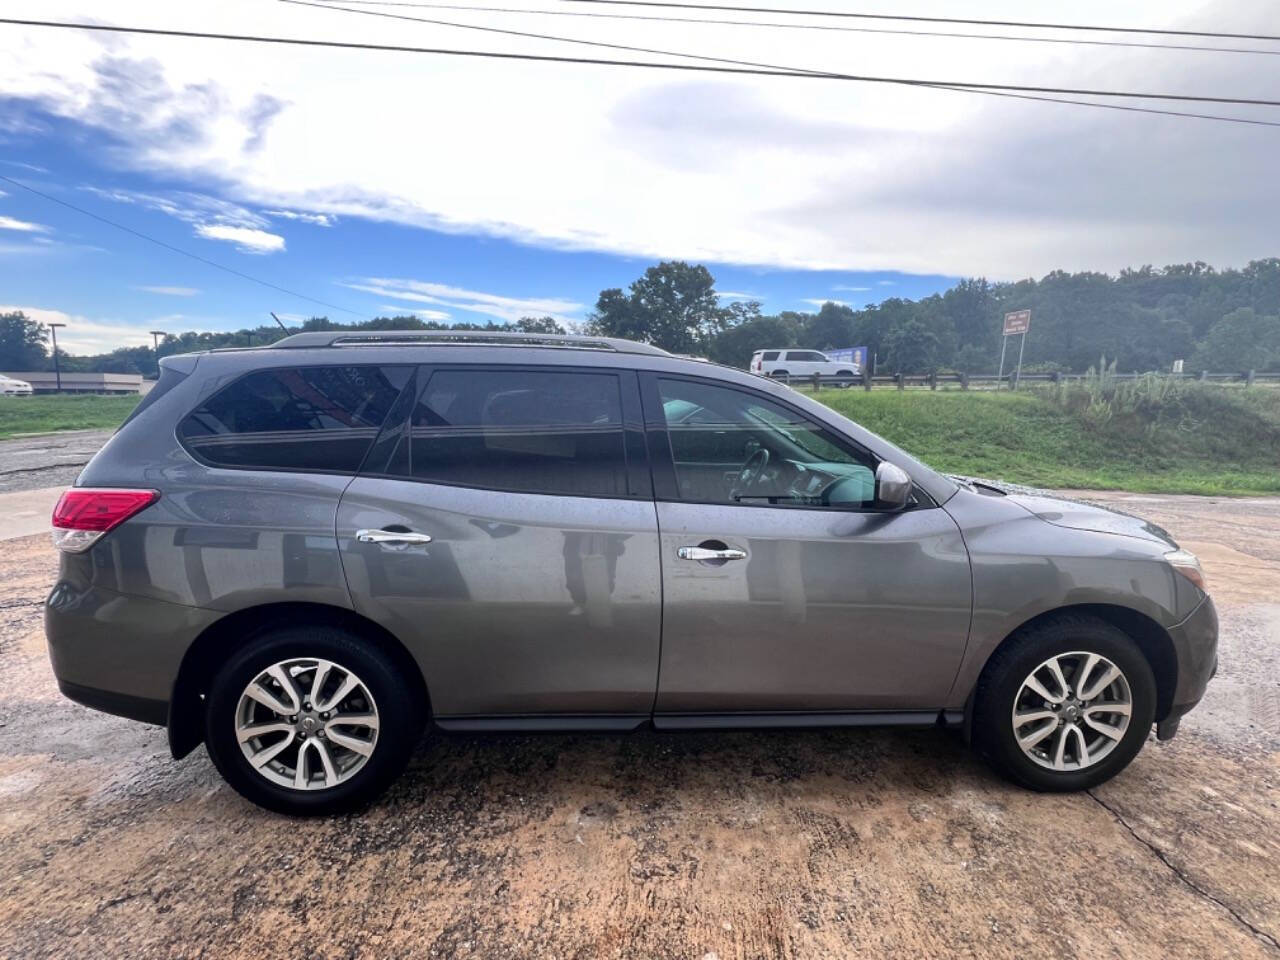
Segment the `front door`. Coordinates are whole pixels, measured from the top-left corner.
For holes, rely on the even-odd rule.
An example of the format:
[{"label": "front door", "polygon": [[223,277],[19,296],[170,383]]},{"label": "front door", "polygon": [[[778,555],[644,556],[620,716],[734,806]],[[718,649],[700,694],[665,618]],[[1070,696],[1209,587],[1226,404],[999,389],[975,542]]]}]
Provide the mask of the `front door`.
[{"label": "front door", "polygon": [[641,436],[638,390],[634,373],[584,369],[439,367],[419,370],[416,400],[400,431],[386,430],[341,502],[336,523],[340,552],[356,609],[401,638],[423,670],[436,720],[526,717],[533,722],[607,713],[626,725],[648,716],[656,684],[660,628],[660,585],[656,520]]},{"label": "front door", "polygon": [[968,634],[971,594],[968,557],[956,523],[921,492],[908,510],[877,512],[874,501],[875,456],[792,408],[755,391],[694,379],[651,375],[643,380],[660,531],[664,606],[662,658],[656,712],[665,714],[940,709],[956,675]]}]

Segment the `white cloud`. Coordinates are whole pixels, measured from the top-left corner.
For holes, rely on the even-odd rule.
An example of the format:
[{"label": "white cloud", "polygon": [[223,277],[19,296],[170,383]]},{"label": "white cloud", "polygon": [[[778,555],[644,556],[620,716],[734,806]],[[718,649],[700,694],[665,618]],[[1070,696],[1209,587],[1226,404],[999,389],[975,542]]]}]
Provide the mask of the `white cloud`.
[{"label": "white cloud", "polygon": [[149,331],[167,322],[171,323],[182,318],[171,315],[132,323],[90,318],[55,309],[26,305],[2,305],[0,313],[20,311],[32,319],[42,323],[61,323],[67,325],[57,332],[58,348],[70,354],[93,354],[109,352],[119,347],[132,346],[151,346],[152,340]]},{"label": "white cloud", "polygon": [[803,298],[799,301],[820,308],[827,303],[832,303],[841,306],[851,306],[847,301],[831,298]]},{"label": "white cloud", "polygon": [[188,297],[198,295],[201,291],[197,288],[181,286],[144,286],[137,286],[135,289],[145,292],[161,295]]},{"label": "white cloud", "polygon": [[265,210],[265,214],[270,217],[303,222],[318,226],[327,227],[333,226],[336,222],[336,218],[326,214],[308,213],[290,210]]},{"label": "white cloud", "polygon": [[195,229],[198,235],[207,239],[220,240],[234,243],[240,252],[254,254],[270,254],[285,250],[285,242],[283,237],[258,229],[217,224],[198,224]]},{"label": "white cloud", "polygon": [[835,285],[831,288],[836,291],[855,292],[868,292],[873,288],[865,286]]},{"label": "white cloud", "polygon": [[11,217],[0,215],[0,229],[19,232],[42,233],[46,233],[51,232],[51,228],[40,224],[19,220]]},{"label": "white cloud", "polygon": [[388,316],[405,316],[412,315],[424,320],[431,320],[442,321],[450,319],[451,315],[447,312],[433,309],[412,308],[401,305],[384,305],[379,306],[379,311],[385,311]]},{"label": "white cloud", "polygon": [[[0,88],[8,97],[85,126],[110,144],[105,159],[116,169],[217,188],[238,205],[330,217],[355,217],[510,238],[542,246],[771,266],[1021,277],[1056,269],[1097,269],[1201,259],[1224,265],[1274,253],[1280,194],[1274,187],[1274,130],[921,89],[820,80],[736,77],[692,79],[689,74],[318,49],[249,50],[246,46],[155,37],[100,37],[12,26],[0,51]],[[652,22],[591,20],[593,38],[669,49],[712,50],[719,56],[879,75],[1266,95],[1265,57],[847,33],[734,29]],[[1137,0],[1128,4],[1078,0],[1072,19],[1093,23],[1139,22],[1170,29],[1220,21],[1241,32],[1268,26],[1275,12],[1267,0]],[[111,15],[168,28],[299,35],[299,11],[249,0],[179,5],[116,0]],[[307,11],[316,35],[374,44],[401,41],[408,25],[336,11]],[[11,17],[81,18],[84,0],[10,0]],[[570,52],[564,45],[492,37],[485,44],[496,51]],[[988,0],[981,12],[994,20],[1026,17],[1019,0]],[[530,15],[476,13],[474,23],[495,25],[543,23]],[[948,15],[948,0],[917,0],[912,13]],[[231,222],[212,215],[197,222],[265,231],[267,224]]]},{"label": "white cloud", "polygon": [[755,294],[742,292],[728,291],[717,291],[718,298],[732,300],[742,300],[751,301],[749,300],[763,301],[765,298]]},{"label": "white cloud", "polygon": [[896,281],[882,279],[882,280],[877,281],[877,285],[884,286],[892,286],[896,284]]},{"label": "white cloud", "polygon": [[407,279],[377,278],[364,278],[360,281],[343,283],[351,289],[374,294],[390,299],[437,305],[494,318],[506,322],[514,322],[526,316],[551,316],[555,319],[574,324],[585,305],[574,301],[556,298],[522,298],[469,290],[444,284]]},{"label": "white cloud", "polygon": [[48,174],[49,170],[47,168],[26,162],[9,160],[3,160],[5,164],[39,174]]}]

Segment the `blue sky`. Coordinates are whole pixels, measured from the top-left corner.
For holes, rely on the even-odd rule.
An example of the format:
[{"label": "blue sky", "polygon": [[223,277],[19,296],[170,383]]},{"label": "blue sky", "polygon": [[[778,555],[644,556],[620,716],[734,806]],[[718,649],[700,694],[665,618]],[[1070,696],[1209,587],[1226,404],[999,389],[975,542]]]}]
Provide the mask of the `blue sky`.
[{"label": "blue sky", "polygon": [[[1090,109],[916,87],[624,69],[0,26],[0,173],[185,250],[368,317],[409,310],[461,322],[547,314],[581,322],[604,287],[624,287],[660,258],[706,263],[724,294],[758,298],[766,312],[929,295],[968,275],[1009,281],[1059,270],[1101,270],[1202,260],[1223,268],[1276,254],[1275,128]],[[413,24],[364,13],[251,0],[113,0],[8,0],[6,16],[322,40],[581,57],[582,45],[467,31],[470,24],[828,70],[997,82],[1272,96],[1280,63],[1276,57],[881,33],[788,30],[542,15],[547,0],[507,0],[504,12],[448,11],[449,24]],[[69,325],[58,339],[76,353],[149,342],[148,330],[236,329],[279,315],[351,317],[223,274],[0,182],[0,306]],[[1273,20],[1272,0],[1079,0],[1072,13],[1081,22],[1262,31]],[[1021,0],[918,0],[913,14],[1025,18]],[[1265,107],[1231,107],[1236,116],[1272,117]],[[897,10],[889,0],[867,0],[867,9]]]},{"label": "blue sky", "polygon": [[[277,285],[356,312],[361,317],[423,311],[422,316],[442,320],[482,322],[549,313],[571,321],[583,320],[603,288],[627,285],[655,260],[651,258],[543,247],[475,232],[445,232],[358,217],[315,214],[295,220],[270,207],[230,204],[262,223],[248,228],[282,240],[256,241],[262,252],[199,232],[228,213],[213,202],[221,200],[218,183],[106,168],[93,162],[116,147],[109,139],[76,123],[28,111],[34,131],[7,135],[1,173],[152,237]],[[0,181],[0,215],[41,230],[0,229],[0,303],[44,308],[121,327],[223,330],[268,323],[271,309],[289,322],[316,314],[349,321],[352,315],[267,289],[167,250]],[[759,299],[765,312],[814,311],[826,299],[859,307],[891,297],[917,298],[946,289],[956,278],[895,272],[782,269],[706,262],[726,299]],[[105,345],[97,329],[81,343],[74,319],[61,336],[73,353]]]}]

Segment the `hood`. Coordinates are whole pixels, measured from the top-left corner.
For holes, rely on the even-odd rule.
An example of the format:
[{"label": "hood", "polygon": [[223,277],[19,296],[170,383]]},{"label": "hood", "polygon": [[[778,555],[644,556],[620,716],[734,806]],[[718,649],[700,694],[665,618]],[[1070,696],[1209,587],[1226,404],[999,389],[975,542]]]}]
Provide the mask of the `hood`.
[{"label": "hood", "polygon": [[1076,500],[1033,488],[1001,482],[997,483],[974,478],[952,477],[957,481],[984,494],[1004,497],[1045,522],[1065,528],[1132,537],[1154,542],[1176,550],[1177,544],[1166,530],[1142,518],[1121,511],[1080,500]]}]

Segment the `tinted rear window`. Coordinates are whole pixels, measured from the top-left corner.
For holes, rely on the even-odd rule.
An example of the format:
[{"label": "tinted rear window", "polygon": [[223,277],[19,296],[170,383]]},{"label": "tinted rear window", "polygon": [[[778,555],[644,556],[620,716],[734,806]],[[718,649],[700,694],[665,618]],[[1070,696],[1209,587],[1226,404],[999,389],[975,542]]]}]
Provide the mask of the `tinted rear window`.
[{"label": "tinted rear window", "polygon": [[776,361],[780,355],[780,351],[764,351],[762,358],[763,361]]},{"label": "tinted rear window", "polygon": [[558,371],[497,370],[440,370],[431,375],[413,411],[408,443],[402,441],[390,463],[390,472],[423,481],[485,488],[541,493],[617,497],[626,495],[626,465],[619,382],[615,374]]},{"label": "tinted rear window", "polygon": [[409,367],[351,366],[324,366],[260,371],[241,378],[209,399],[179,424],[179,438],[193,455],[215,466],[264,469],[284,469],[355,473],[413,369]]}]

